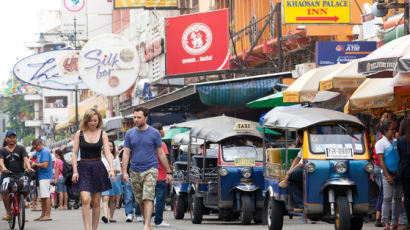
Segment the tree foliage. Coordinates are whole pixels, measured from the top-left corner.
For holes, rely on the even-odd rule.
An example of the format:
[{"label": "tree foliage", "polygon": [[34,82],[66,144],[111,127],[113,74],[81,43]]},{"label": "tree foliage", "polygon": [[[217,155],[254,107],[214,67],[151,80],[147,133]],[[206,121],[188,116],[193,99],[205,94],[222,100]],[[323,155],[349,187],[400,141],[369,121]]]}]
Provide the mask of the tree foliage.
[{"label": "tree foliage", "polygon": [[32,101],[24,101],[24,95],[18,95],[12,97],[5,100],[5,105],[2,112],[7,114],[9,117],[9,127],[6,129],[12,129],[16,131],[18,137],[23,138],[30,135],[34,135],[34,127],[25,127],[24,119],[28,117],[32,117],[33,112],[34,108],[34,105]]}]

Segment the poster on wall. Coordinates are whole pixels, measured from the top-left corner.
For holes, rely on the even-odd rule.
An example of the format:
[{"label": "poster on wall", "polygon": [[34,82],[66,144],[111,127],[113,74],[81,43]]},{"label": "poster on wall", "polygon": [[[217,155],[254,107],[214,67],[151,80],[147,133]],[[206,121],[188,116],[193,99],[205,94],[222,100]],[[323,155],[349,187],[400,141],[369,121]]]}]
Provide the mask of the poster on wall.
[{"label": "poster on wall", "polygon": [[229,48],[229,9],[215,11],[174,17],[166,18],[166,41],[167,53],[166,57],[167,75],[172,75],[217,70],[229,69],[230,65],[229,60],[230,55]]}]

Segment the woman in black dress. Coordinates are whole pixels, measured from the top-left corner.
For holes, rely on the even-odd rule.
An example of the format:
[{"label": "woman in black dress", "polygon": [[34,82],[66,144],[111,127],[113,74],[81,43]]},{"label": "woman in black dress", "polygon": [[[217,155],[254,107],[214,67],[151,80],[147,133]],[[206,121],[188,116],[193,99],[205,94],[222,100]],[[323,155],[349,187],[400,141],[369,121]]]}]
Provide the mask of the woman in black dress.
[{"label": "woman in black dress", "polygon": [[403,190],[404,194],[404,202],[406,213],[409,218],[410,212],[410,118],[404,118],[400,126],[399,133],[399,137],[397,143],[398,150],[400,155],[400,160],[399,164],[398,175],[402,183]]},{"label": "woman in black dress", "polygon": [[[73,174],[72,179],[73,183],[72,190],[80,193],[82,201],[82,210],[84,226],[85,230],[90,230],[90,203],[91,201],[93,210],[92,215],[92,230],[97,230],[100,214],[100,208],[101,192],[111,189],[111,183],[109,178],[115,179],[112,155],[109,150],[108,143],[109,143],[107,134],[102,129],[102,117],[95,108],[90,108],[84,114],[83,119],[80,125],[80,130],[76,132],[74,142],[72,161],[73,169]],[[107,173],[107,171],[101,160],[101,152],[102,148],[109,165],[110,170]],[[80,149],[80,160],[77,165],[78,153]]]}]

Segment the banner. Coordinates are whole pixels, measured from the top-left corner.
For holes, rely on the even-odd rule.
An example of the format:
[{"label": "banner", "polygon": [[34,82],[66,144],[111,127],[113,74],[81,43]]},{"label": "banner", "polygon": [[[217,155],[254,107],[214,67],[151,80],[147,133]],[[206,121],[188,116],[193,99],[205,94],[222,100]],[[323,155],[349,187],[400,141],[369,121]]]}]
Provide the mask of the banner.
[{"label": "banner", "polygon": [[153,8],[157,9],[164,8],[177,8],[178,6],[178,0],[135,0],[131,1],[127,0],[115,0],[114,3],[114,7],[115,9],[134,8]]},{"label": "banner", "polygon": [[167,54],[166,58],[167,70],[167,75],[171,75],[216,70],[229,69],[230,65],[229,60],[230,55],[229,50],[229,29],[228,25],[229,19],[229,13],[228,9],[215,11],[169,18],[166,19],[166,40]]},{"label": "banner", "polygon": [[377,48],[377,43],[372,41],[362,41],[358,42],[316,42],[316,65],[319,66],[331,65],[340,63],[341,64],[346,64],[352,60],[361,58],[366,56]]}]

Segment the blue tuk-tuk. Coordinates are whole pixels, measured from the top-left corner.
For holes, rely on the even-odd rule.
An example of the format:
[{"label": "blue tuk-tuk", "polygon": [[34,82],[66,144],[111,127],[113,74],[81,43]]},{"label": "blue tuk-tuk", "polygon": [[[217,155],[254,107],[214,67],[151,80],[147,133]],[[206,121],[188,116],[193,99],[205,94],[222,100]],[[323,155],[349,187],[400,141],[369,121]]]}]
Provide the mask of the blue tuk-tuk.
[{"label": "blue tuk-tuk", "polygon": [[[175,125],[176,126],[190,129],[189,135],[188,166],[187,165],[189,186],[188,191],[188,200],[192,223],[197,224],[201,223],[204,214],[208,214],[212,212],[217,212],[221,220],[228,220],[239,217],[242,224],[250,224],[253,219],[255,223],[261,223],[263,216],[263,207],[264,203],[262,192],[264,184],[263,179],[263,156],[262,141],[263,135],[256,128],[258,123],[226,116],[217,116],[219,117],[208,118]],[[202,142],[199,149],[193,150],[194,146],[197,142]]]},{"label": "blue tuk-tuk", "polygon": [[[302,108],[279,111],[271,111],[265,115],[263,127],[284,130],[286,143],[289,136],[289,132],[298,131],[303,134],[303,147],[301,148],[303,155],[303,210],[302,215],[313,221],[322,220],[333,224],[336,230],[357,230],[362,229],[364,217],[370,213],[369,194],[370,175],[373,171],[374,165],[370,161],[369,150],[366,141],[365,127],[356,117],[331,110],[315,108]],[[279,182],[284,179],[291,163],[290,159],[295,157],[298,150],[291,149],[286,145],[284,149],[272,148],[265,148],[264,161],[264,169],[265,185],[264,189],[266,213],[266,219],[269,230],[281,230],[283,226],[283,218],[285,216],[301,215],[294,212],[295,203],[288,190],[280,187]]]}]

